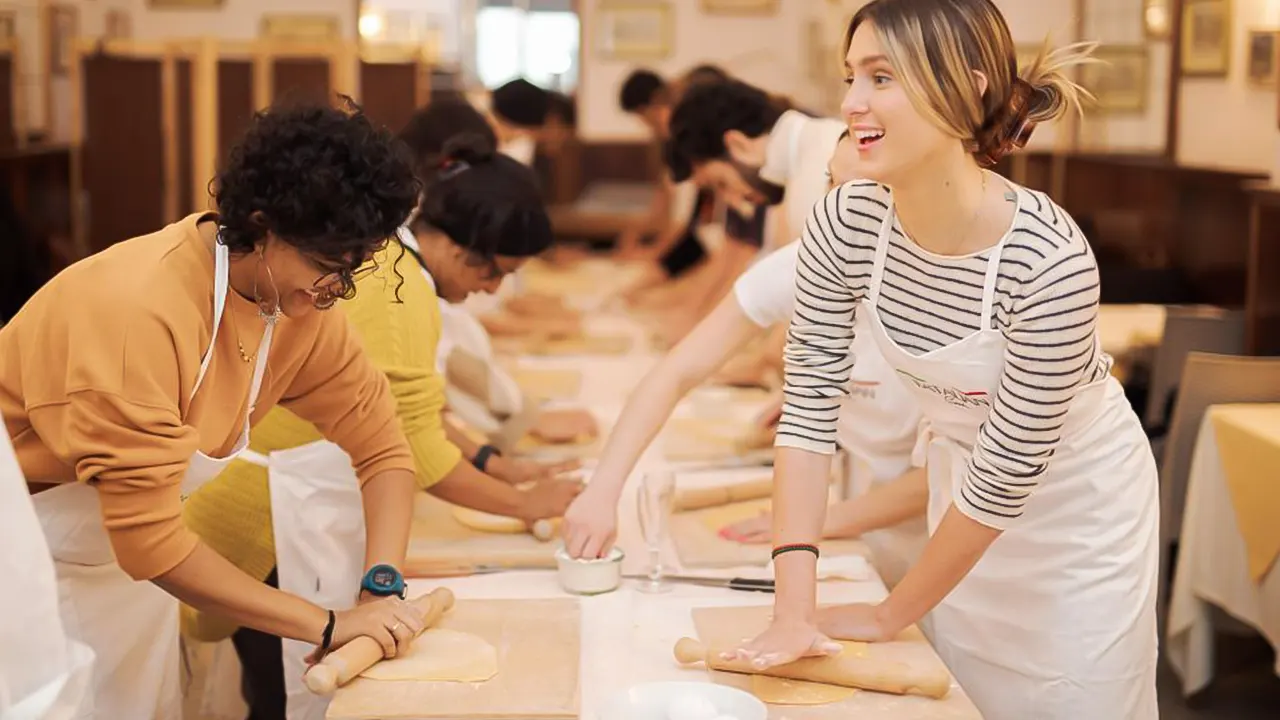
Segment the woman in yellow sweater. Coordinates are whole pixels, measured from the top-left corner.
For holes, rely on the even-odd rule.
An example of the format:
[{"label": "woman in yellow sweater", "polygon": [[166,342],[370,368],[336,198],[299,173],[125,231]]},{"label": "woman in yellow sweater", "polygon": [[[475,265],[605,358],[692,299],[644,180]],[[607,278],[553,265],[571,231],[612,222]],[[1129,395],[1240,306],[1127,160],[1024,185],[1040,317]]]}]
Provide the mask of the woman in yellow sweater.
[{"label": "woman in yellow sweater", "polygon": [[[479,470],[447,439],[442,417],[444,381],[437,370],[435,354],[441,327],[439,296],[455,301],[474,291],[493,291],[508,274],[551,245],[551,228],[532,172],[507,156],[495,155],[484,143],[458,144],[446,166],[425,179],[425,196],[410,233],[402,232],[374,259],[373,270],[358,277],[356,297],[339,305],[370,357],[389,380],[417,470],[418,486],[448,502],[529,522],[561,515],[582,487],[577,480],[547,479],[523,490]],[[190,499],[184,513],[187,524],[219,552],[253,576],[286,589],[324,583],[342,544],[360,541],[360,517],[351,462],[308,421],[286,408],[278,408],[253,430],[249,454]],[[307,647],[246,628],[240,629],[209,616],[190,614],[184,618],[187,634],[207,642],[231,635],[242,665],[251,718],[323,718],[327,700],[310,694],[301,683]],[[327,514],[329,527],[322,533],[308,535],[294,531],[299,515]],[[294,494],[295,477],[327,482],[325,499]]]},{"label": "woman in yellow sweater", "polygon": [[149,235],[127,240],[75,264],[47,283],[0,332],[0,409],[57,567],[61,614],[69,637],[90,647],[96,655],[88,697],[78,720],[179,719],[178,600],[257,630],[328,649],[368,634],[390,655],[420,627],[421,615],[396,597],[354,606],[359,582],[342,589],[343,602],[323,605],[265,586],[213,551],[183,525],[182,503],[244,448],[250,427],[278,403],[308,420],[347,452],[354,464],[370,533],[361,540],[363,567],[402,565],[411,521],[415,468],[386,379],[366,358],[342,314],[319,311],[352,294],[357,270],[411,212],[418,188],[405,150],[358,112],[303,106],[258,114],[215,182],[218,213],[196,213]]}]

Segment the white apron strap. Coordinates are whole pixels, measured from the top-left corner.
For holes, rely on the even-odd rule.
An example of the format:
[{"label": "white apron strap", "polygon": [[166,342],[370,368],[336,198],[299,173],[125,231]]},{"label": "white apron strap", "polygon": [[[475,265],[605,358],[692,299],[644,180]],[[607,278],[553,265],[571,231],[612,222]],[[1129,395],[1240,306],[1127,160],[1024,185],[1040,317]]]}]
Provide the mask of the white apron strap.
[{"label": "white apron strap", "polygon": [[265,318],[265,329],[258,349],[253,377],[249,395],[249,409],[245,421],[247,427],[253,414],[267,367],[268,357],[274,329],[278,317],[273,315]]},{"label": "white apron strap", "polygon": [[213,297],[213,312],[212,333],[209,345],[202,358],[198,375],[190,393],[189,400],[193,399],[205,376],[211,361],[229,290],[229,249],[219,241],[215,243],[215,269]]},{"label": "white apron strap", "polygon": [[995,293],[1004,243],[1003,240],[992,249],[985,275],[979,326],[983,330],[992,330],[992,321]]},{"label": "white apron strap", "polygon": [[874,304],[878,300],[887,258],[887,253],[893,230],[894,209],[891,195],[887,203],[885,215],[880,228],[874,262],[867,294],[867,299]]}]

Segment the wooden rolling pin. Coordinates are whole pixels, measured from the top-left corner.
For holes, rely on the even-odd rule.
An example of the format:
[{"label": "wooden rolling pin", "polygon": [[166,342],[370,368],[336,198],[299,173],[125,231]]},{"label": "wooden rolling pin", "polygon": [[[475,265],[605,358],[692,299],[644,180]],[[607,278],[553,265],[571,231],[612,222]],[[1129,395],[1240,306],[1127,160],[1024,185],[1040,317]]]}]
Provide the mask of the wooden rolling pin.
[{"label": "wooden rolling pin", "polygon": [[766,477],[758,480],[720,486],[685,489],[677,492],[675,500],[675,510],[682,512],[770,497],[772,493],[773,485],[772,477]]},{"label": "wooden rolling pin", "polygon": [[909,694],[941,699],[949,693],[951,682],[950,674],[940,662],[924,667],[916,667],[902,662],[888,662],[854,654],[842,654],[824,657],[804,658],[790,663],[761,670],[753,667],[749,661],[721,659],[720,653],[727,648],[706,648],[699,642],[691,638],[683,638],[675,645],[675,658],[682,664],[702,662],[712,669],[745,674],[757,674],[871,690],[902,695]]},{"label": "wooden rolling pin", "polygon": [[[304,684],[315,694],[327,696],[385,657],[382,647],[376,640],[362,635],[327,655],[318,663],[310,667],[304,675]],[[424,612],[424,630],[437,622],[454,605],[454,595],[448,588],[438,588],[409,602]]]}]

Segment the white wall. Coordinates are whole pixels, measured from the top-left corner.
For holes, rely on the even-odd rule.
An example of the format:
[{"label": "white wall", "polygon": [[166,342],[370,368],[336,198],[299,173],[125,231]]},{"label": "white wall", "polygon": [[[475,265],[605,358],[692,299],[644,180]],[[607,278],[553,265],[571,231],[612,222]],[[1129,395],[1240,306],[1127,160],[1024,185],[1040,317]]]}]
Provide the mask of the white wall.
[{"label": "white wall", "polygon": [[1147,45],[1149,70],[1145,109],[1141,112],[1113,112],[1106,114],[1088,114],[1081,127],[1080,149],[1101,152],[1163,152],[1167,133],[1166,120],[1169,92],[1172,47],[1170,40],[1152,41],[1145,39],[1142,16],[1143,0],[1086,0],[1087,8],[1084,38],[1108,45],[1131,46]]},{"label": "white wall", "polygon": [[1277,100],[1275,87],[1262,87],[1250,83],[1247,78],[1247,37],[1250,29],[1280,29],[1280,0],[1234,0],[1229,74],[1226,78],[1187,78],[1182,81],[1177,144],[1177,160],[1182,164],[1271,173],[1277,164]]}]

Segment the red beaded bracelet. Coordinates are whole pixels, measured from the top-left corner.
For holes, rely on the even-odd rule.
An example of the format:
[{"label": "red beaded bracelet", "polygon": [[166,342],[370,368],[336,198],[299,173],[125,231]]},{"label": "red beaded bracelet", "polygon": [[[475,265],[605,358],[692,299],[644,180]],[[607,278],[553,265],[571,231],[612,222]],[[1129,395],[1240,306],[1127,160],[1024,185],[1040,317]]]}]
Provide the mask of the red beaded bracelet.
[{"label": "red beaded bracelet", "polygon": [[794,543],[777,546],[773,549],[771,558],[775,559],[780,555],[790,551],[802,550],[812,552],[816,557],[820,557],[819,549],[816,545],[807,543]]}]

